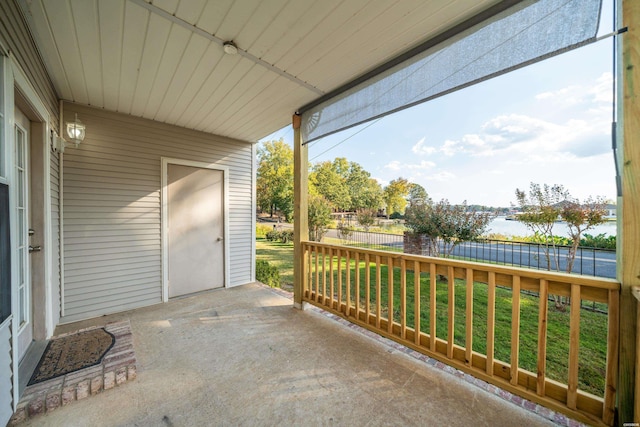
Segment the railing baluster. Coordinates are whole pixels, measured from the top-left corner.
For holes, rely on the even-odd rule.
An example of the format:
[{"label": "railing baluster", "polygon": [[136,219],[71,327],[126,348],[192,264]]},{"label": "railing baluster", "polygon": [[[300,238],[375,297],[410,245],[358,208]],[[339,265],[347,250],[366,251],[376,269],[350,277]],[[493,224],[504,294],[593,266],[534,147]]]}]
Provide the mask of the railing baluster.
[{"label": "railing baluster", "polygon": [[571,289],[570,322],[569,353],[567,406],[571,409],[576,409],[577,401],[578,377],[578,361],[580,341],[580,302],[581,298],[580,293],[580,285],[572,284]]},{"label": "railing baluster", "polygon": [[320,302],[320,291],[319,270],[319,264],[320,252],[319,248],[316,248],[315,255],[315,298],[316,302]]},{"label": "railing baluster", "polygon": [[376,255],[376,327],[380,329],[381,311],[381,260],[379,255]]},{"label": "railing baluster", "polygon": [[327,280],[326,273],[326,256],[325,247],[323,247],[322,250],[322,304],[325,305],[327,304],[327,292],[326,294],[327,289],[326,284]]},{"label": "railing baluster", "polygon": [[451,265],[448,268],[448,332],[447,353],[447,357],[451,360],[453,357],[454,338],[455,324],[455,284],[454,269]]},{"label": "railing baluster", "polygon": [[348,318],[351,314],[351,273],[351,252],[348,248],[346,251],[346,287],[345,291],[346,295],[346,304],[345,313]]},{"label": "railing baluster", "polygon": [[334,269],[333,264],[333,252],[334,252],[332,248],[330,248],[329,251],[329,274],[330,302],[330,306],[332,309],[334,308],[335,292]]},{"label": "railing baluster", "polygon": [[338,286],[337,294],[338,302],[337,309],[340,313],[342,310],[342,289],[343,285],[342,274],[342,250],[338,248],[337,252],[337,256],[338,266],[337,270]]},{"label": "railing baluster", "polygon": [[544,279],[540,279],[539,309],[538,330],[538,348],[537,371],[537,394],[540,396],[545,396],[546,366],[546,345],[547,329],[548,307],[548,281]]},{"label": "railing baluster", "polygon": [[354,254],[356,258],[355,261],[355,290],[354,294],[355,300],[355,316],[358,321],[360,318],[360,270],[359,266],[360,260],[360,254],[356,250]]},{"label": "railing baluster", "polygon": [[387,257],[388,267],[388,327],[388,333],[391,334],[393,333],[393,325],[394,321],[393,308],[394,307],[393,300],[393,258],[390,256]]},{"label": "railing baluster", "polygon": [[366,298],[365,305],[365,316],[366,316],[365,320],[367,324],[369,324],[370,310],[370,258],[368,252],[365,256],[365,300]]},{"label": "railing baluster", "polygon": [[[608,327],[607,346],[606,367],[605,386],[603,416],[603,421],[608,425],[613,425],[615,410],[618,370],[618,366],[617,362],[618,358],[619,334],[619,290],[610,290],[608,296]],[[640,317],[640,310],[637,310],[637,316]],[[636,402],[638,402],[638,396],[636,396]]]},{"label": "railing baluster", "polygon": [[520,320],[520,291],[521,285],[520,280],[520,276],[513,276],[512,293],[512,313],[511,326],[512,324],[511,337],[511,384],[517,387],[519,379],[518,377],[519,371],[519,342]]},{"label": "railing baluster", "polygon": [[315,248],[310,245],[309,247],[309,251],[307,253],[308,258],[307,262],[308,268],[307,287],[308,293],[308,297],[311,301],[312,297],[313,285],[312,265],[312,253],[314,249]]},{"label": "railing baluster", "polygon": [[414,261],[414,332],[414,341],[416,345],[420,345],[420,341],[421,327],[420,323],[421,321],[421,312],[420,301],[421,297],[420,293],[421,289],[420,290],[421,280],[420,282],[421,274],[421,263],[418,261]]},{"label": "railing baluster", "polygon": [[466,346],[465,355],[465,361],[468,366],[473,366],[472,360],[473,354],[473,288],[474,284],[473,277],[473,268],[467,268],[466,273],[466,329],[465,348]]},{"label": "railing baluster", "polygon": [[436,352],[436,278],[436,264],[432,263],[430,265],[430,349],[432,352]]},{"label": "railing baluster", "polygon": [[400,335],[402,339],[406,339],[406,295],[407,297],[406,288],[406,262],[404,258],[401,258],[401,272],[400,295],[400,307],[401,333]]},{"label": "railing baluster", "polygon": [[486,371],[489,376],[493,376],[495,333],[495,306],[496,284],[496,280],[495,272],[491,271],[488,275],[488,285],[487,330],[487,343],[486,366]]}]

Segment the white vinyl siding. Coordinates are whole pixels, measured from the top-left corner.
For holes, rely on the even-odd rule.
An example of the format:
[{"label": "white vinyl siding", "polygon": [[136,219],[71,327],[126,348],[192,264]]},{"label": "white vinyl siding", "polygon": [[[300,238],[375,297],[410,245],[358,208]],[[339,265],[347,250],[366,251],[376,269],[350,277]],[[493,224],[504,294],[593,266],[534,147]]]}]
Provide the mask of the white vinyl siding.
[{"label": "white vinyl siding", "polygon": [[51,208],[51,257],[52,261],[51,266],[51,285],[53,325],[57,325],[60,318],[61,296],[60,254],[60,215],[59,192],[59,153],[52,150],[50,154],[50,184],[51,194],[50,198]]},{"label": "white vinyl siding", "polygon": [[0,2],[0,44],[9,49],[33,86],[39,98],[44,104],[49,113],[51,124],[54,129],[58,129],[58,98],[38,51],[32,41],[29,29],[22,15],[19,7],[15,0],[5,0]]},{"label": "white vinyl siding", "polygon": [[67,147],[63,157],[64,311],[63,323],[162,302],[161,230],[161,158],[165,157],[217,164],[229,169],[229,234],[230,286],[251,282],[252,251],[253,181],[252,144],[124,115],[72,104],[64,104],[64,115],[67,119],[77,113],[87,128],[85,141],[77,148]]},{"label": "white vinyl siding", "polygon": [[0,327],[0,425],[7,424],[13,412],[12,402],[13,404],[12,365],[11,327],[11,321],[7,319]]}]

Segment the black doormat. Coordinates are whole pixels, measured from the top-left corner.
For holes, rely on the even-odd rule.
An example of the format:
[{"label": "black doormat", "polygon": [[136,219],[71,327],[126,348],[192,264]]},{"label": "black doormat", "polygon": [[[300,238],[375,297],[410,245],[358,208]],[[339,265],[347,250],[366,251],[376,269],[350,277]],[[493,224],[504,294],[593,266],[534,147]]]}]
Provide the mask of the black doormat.
[{"label": "black doormat", "polygon": [[28,384],[32,385],[45,381],[82,369],[99,364],[107,352],[111,349],[115,342],[115,337],[103,328],[98,328],[51,340],[47,346]]}]

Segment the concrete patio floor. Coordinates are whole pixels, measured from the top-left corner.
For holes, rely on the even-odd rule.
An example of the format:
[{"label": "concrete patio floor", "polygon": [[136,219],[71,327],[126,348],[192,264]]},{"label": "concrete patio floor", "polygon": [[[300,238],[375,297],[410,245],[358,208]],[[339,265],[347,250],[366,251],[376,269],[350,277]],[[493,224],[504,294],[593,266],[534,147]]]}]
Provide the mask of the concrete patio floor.
[{"label": "concrete patio floor", "polygon": [[122,320],[131,320],[138,371],[136,380],[30,420],[22,425],[71,426],[147,426],[324,425],[359,426],[367,425],[502,426],[532,426],[553,425],[550,421],[523,409],[457,377],[416,359],[312,310],[293,310],[291,300],[259,284],[208,292],[151,307],[58,327],[56,334]]}]

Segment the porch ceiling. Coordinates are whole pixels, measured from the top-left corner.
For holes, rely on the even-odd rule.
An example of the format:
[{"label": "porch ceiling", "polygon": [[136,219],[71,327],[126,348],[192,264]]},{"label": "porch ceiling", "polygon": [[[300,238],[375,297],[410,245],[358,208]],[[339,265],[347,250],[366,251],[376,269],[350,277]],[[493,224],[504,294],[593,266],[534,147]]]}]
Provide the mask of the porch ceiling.
[{"label": "porch ceiling", "polygon": [[[255,141],[286,125],[296,109],[420,43],[456,25],[499,2],[495,0],[387,0],[383,1],[357,0],[70,0],[18,0],[36,41],[59,97],[66,100],[243,140]],[[232,39],[240,50],[238,55],[225,55],[221,44]]]}]

